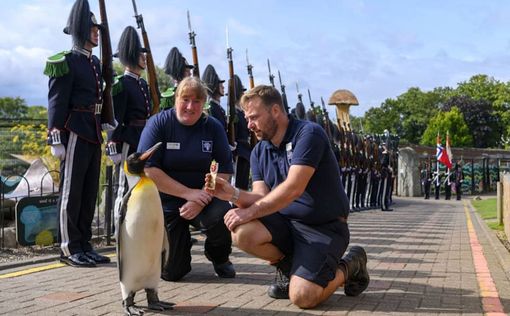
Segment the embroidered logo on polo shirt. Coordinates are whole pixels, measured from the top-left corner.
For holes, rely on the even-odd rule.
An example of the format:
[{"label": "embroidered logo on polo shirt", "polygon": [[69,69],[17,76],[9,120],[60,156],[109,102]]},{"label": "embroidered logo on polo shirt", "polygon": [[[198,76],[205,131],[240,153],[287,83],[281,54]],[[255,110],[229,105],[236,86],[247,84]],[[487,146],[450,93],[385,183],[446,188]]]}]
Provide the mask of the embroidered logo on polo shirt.
[{"label": "embroidered logo on polo shirt", "polygon": [[170,150],[180,150],[180,143],[176,142],[167,142],[167,144],[166,148]]},{"label": "embroidered logo on polo shirt", "polygon": [[212,152],[213,142],[211,141],[204,141],[203,139],[202,144],[202,152],[212,153],[210,152]]}]

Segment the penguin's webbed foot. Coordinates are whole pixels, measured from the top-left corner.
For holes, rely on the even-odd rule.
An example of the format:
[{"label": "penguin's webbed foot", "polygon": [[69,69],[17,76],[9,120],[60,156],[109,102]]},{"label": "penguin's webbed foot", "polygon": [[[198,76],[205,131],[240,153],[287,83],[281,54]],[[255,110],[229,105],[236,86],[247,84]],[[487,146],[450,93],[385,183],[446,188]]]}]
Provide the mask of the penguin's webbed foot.
[{"label": "penguin's webbed foot", "polygon": [[145,313],[144,312],[141,308],[136,307],[134,303],[134,298],[135,294],[134,292],[130,292],[125,300],[123,300],[122,304],[125,315],[132,316],[141,316]]},{"label": "penguin's webbed foot", "polygon": [[132,316],[141,316],[145,313],[144,312],[141,308],[139,308],[134,305],[130,306],[124,306],[124,311],[125,315]]},{"label": "penguin's webbed foot", "polygon": [[170,302],[168,302],[160,301],[157,293],[156,290],[152,289],[146,289],[147,298],[148,304],[148,308],[152,310],[156,310],[161,311],[172,309],[175,304]]}]

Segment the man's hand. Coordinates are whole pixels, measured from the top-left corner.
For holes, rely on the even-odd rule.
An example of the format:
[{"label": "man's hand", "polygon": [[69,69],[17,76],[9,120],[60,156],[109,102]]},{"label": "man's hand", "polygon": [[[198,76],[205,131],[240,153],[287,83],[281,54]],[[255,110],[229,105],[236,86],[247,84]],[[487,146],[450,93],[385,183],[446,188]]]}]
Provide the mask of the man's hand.
[{"label": "man's hand", "polygon": [[191,189],[185,194],[184,198],[189,202],[194,202],[196,203],[203,208],[204,207],[212,200],[212,195],[211,195],[207,192],[203,190],[195,189]]},{"label": "man's hand", "polygon": [[64,145],[61,144],[51,145],[51,153],[52,155],[60,160],[64,160],[66,155],[66,150],[64,146]]},{"label": "man's hand", "polygon": [[203,209],[203,207],[196,203],[191,201],[189,201],[179,208],[180,216],[183,218],[187,220],[191,220],[195,218]]},{"label": "man's hand", "polygon": [[229,201],[232,197],[234,193],[234,188],[229,182],[222,178],[217,176],[216,179],[215,188],[216,189],[212,190],[208,188],[211,181],[212,181],[212,177],[210,173],[207,173],[205,179],[205,184],[204,188],[207,193],[212,195],[220,199],[225,201]]},{"label": "man's hand", "polygon": [[249,208],[242,209],[240,208],[235,208],[231,209],[225,214],[224,219],[225,224],[229,231],[233,232],[237,226],[248,222],[254,219],[252,212]]}]

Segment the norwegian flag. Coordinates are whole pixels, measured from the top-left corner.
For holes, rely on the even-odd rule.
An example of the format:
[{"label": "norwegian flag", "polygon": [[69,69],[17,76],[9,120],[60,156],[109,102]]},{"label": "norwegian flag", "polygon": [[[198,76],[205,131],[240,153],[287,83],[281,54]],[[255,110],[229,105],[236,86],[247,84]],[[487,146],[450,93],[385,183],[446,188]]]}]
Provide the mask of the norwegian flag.
[{"label": "norwegian flag", "polygon": [[448,168],[451,168],[452,166],[450,159],[446,150],[442,147],[441,140],[439,133],[438,134],[436,139],[437,141],[436,154],[436,158],[437,160]]}]

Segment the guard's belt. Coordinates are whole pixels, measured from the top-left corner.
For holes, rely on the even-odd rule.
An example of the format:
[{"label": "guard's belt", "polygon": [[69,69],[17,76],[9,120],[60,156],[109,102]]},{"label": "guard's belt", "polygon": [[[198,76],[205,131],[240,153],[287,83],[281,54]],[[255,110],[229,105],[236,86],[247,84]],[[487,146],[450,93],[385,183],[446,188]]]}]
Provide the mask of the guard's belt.
[{"label": "guard's belt", "polygon": [[102,107],[102,103],[96,103],[98,104],[88,105],[87,106],[77,105],[73,106],[72,109],[73,111],[84,112],[90,112],[96,114],[101,114]]},{"label": "guard's belt", "polygon": [[129,121],[128,126],[140,127],[144,127],[146,124],[147,120],[145,119],[136,119]]}]

